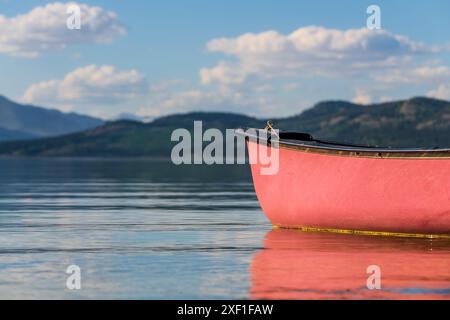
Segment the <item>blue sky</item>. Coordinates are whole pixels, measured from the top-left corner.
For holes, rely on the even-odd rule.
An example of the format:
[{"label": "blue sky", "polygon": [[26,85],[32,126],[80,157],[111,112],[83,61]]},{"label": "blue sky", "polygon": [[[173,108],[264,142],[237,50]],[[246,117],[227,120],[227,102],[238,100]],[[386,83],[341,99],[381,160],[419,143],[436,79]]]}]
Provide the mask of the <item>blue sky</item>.
[{"label": "blue sky", "polygon": [[[241,112],[259,116],[293,115],[324,99],[343,99],[363,103],[377,102],[426,95],[450,100],[450,1],[443,1],[280,1],[208,1],[204,0],[164,1],[82,1],[81,30],[68,30],[65,26],[67,15],[64,9],[68,4],[49,1],[0,0],[0,93],[18,101],[108,118],[123,112],[152,117],[165,114],[198,110]],[[381,8],[381,30],[368,30],[366,26],[366,9],[372,3]]]}]

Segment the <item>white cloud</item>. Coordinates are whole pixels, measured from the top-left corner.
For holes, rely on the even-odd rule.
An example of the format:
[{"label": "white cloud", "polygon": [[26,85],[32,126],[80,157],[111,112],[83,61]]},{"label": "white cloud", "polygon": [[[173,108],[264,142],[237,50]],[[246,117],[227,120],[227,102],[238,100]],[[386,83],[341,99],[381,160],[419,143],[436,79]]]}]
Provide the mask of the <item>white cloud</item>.
[{"label": "white cloud", "polygon": [[[157,116],[165,114],[198,110],[239,112],[260,117],[285,116],[299,113],[320,100],[335,99],[346,99],[364,105],[383,100],[390,100],[394,97],[424,94],[432,85],[436,86],[448,79],[450,69],[443,64],[441,60],[433,60],[430,56],[437,52],[436,46],[428,47],[420,43],[384,30],[357,29],[353,30],[337,30],[320,27],[304,27],[286,35],[273,31],[255,34],[249,33],[233,38],[214,39],[207,43],[207,51],[221,53],[225,56],[212,67],[200,69],[200,85],[182,84],[171,81],[155,85],[151,95],[138,111],[141,116]],[[433,94],[443,96],[447,94],[447,87],[439,87]],[[402,81],[413,81],[421,86],[402,86]],[[423,62],[424,56],[428,61]]]},{"label": "white cloud", "polygon": [[141,96],[148,92],[148,85],[143,75],[135,70],[120,71],[111,66],[106,65],[102,66],[90,65],[73,70],[69,73],[61,80],[52,80],[31,85],[25,92],[23,96],[24,101],[30,103],[39,103],[52,105],[57,107],[62,106],[66,109],[72,103],[111,104],[115,104]]},{"label": "white cloud", "polygon": [[212,83],[216,81],[226,85],[241,84],[245,81],[248,75],[252,71],[246,70],[244,66],[235,66],[234,64],[225,62],[220,62],[218,65],[212,68],[202,68],[200,71],[200,76],[202,84],[208,84]]},{"label": "white cloud", "polygon": [[234,61],[221,61],[213,68],[204,68],[200,71],[201,83],[206,84],[216,83],[222,85],[241,85],[251,77],[270,78],[284,77],[319,76],[329,77],[363,73],[376,69],[393,68],[399,64],[406,63],[412,55],[433,51],[422,44],[384,30],[370,30],[366,28],[345,30],[328,29],[321,27],[311,26],[300,28],[288,35],[284,35],[274,31],[269,31],[256,34],[250,33],[244,34],[235,38],[226,38],[214,39],[207,44],[207,49],[211,52],[218,52],[234,58]]},{"label": "white cloud", "polygon": [[[13,56],[20,56],[30,58],[36,57],[46,52],[63,49],[71,45],[83,43],[107,43],[112,41],[115,37],[126,34],[126,30],[121,24],[116,13],[104,9],[100,7],[95,7],[84,4],[79,4],[74,2],[66,3],[55,2],[43,6],[37,7],[25,14],[18,15],[10,18],[0,15],[0,53],[7,54]],[[74,4],[79,6],[81,10],[81,30],[71,30],[67,28],[66,20],[69,16],[66,11],[69,6]]]},{"label": "white cloud", "polygon": [[372,97],[366,92],[363,90],[360,89],[356,90],[356,95],[352,100],[352,102],[359,104],[367,105],[371,103],[372,101]]},{"label": "white cloud", "polygon": [[382,74],[374,76],[374,79],[380,82],[389,83],[387,84],[404,83],[406,84],[411,83],[438,82],[445,81],[450,81],[450,68],[441,64],[440,66],[424,66],[411,69],[403,70],[397,69],[385,74]]},{"label": "white cloud", "polygon": [[[278,99],[272,95],[272,87],[255,87],[250,90],[248,88],[226,87],[211,87],[197,86],[186,81],[174,80],[163,81],[159,84],[155,84],[151,87],[158,90],[152,90],[150,94],[140,107],[137,112],[140,116],[149,117],[160,116],[166,114],[181,113],[191,111],[221,111],[241,113],[257,116],[279,114],[281,109],[292,108],[298,107],[299,102],[285,101],[289,99]],[[273,91],[280,91],[278,86]]]},{"label": "white cloud", "polygon": [[432,90],[427,93],[427,96],[440,99],[446,100],[450,100],[450,85],[446,84],[440,84],[437,89]]},{"label": "white cloud", "polygon": [[245,95],[240,92],[228,90],[214,90],[210,91],[197,89],[196,88],[179,91],[167,91],[161,94],[152,96],[145,107],[141,107],[138,111],[138,115],[143,116],[158,116],[164,114],[177,113],[189,111],[207,111],[218,110],[243,113],[252,113],[253,109],[259,105],[255,100]]}]

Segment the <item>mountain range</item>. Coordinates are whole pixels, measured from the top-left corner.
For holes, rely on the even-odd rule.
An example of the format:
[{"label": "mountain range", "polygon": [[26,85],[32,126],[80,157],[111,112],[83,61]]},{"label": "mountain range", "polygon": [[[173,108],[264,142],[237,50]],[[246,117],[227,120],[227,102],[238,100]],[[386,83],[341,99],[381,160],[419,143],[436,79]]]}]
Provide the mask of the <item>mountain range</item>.
[{"label": "mountain range", "polygon": [[81,131],[102,125],[104,121],[96,118],[72,113],[65,113],[55,110],[28,105],[20,104],[12,101],[3,96],[0,96],[0,141],[26,139],[54,136]]},{"label": "mountain range", "polygon": [[[370,105],[360,105],[343,101],[329,101],[318,103],[313,107],[295,116],[276,119],[272,119],[275,127],[287,131],[308,132],[317,138],[352,143],[396,147],[445,147],[450,148],[450,102],[422,97]],[[125,120],[111,122],[80,132],[49,138],[6,142],[0,143],[0,156],[38,156],[61,157],[170,157],[171,149],[177,142],[171,142],[171,134],[174,129],[183,128],[193,131],[193,121],[198,120],[203,121],[203,129],[216,128],[223,130],[227,128],[250,127],[263,128],[267,119],[260,119],[238,114],[209,112],[193,112],[162,117],[147,123]]]}]

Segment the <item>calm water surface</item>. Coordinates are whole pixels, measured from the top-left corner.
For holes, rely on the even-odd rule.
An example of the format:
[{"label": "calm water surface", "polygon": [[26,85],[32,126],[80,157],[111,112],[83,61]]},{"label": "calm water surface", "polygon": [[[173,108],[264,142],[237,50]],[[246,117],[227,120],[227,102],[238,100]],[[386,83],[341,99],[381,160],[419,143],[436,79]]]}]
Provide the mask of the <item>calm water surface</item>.
[{"label": "calm water surface", "polygon": [[[272,229],[261,210],[255,195],[248,170],[245,166],[197,167],[176,167],[165,162],[148,160],[0,159],[0,298],[69,298],[189,299],[366,298],[450,298],[450,245],[449,241],[379,238],[307,233]],[[82,271],[82,290],[66,290],[66,267],[77,264]],[[381,268],[382,290],[368,290],[366,286],[368,265],[377,265]]]}]

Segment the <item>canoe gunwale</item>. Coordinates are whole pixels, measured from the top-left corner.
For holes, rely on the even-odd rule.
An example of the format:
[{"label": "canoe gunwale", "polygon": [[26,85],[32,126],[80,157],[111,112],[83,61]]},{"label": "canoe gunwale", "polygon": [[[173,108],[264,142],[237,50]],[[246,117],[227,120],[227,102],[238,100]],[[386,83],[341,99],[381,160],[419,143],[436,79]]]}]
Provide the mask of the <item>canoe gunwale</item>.
[{"label": "canoe gunwale", "polygon": [[[393,148],[354,146],[347,144],[343,144],[332,142],[323,142],[312,138],[312,141],[285,139],[281,137],[278,142],[279,147],[310,153],[314,153],[327,155],[353,157],[372,158],[383,159],[387,158],[392,159],[417,159],[450,160],[450,148],[435,149],[415,148]],[[245,129],[237,129],[236,134],[245,136],[246,140],[258,143],[264,142],[265,145],[270,145],[270,136],[267,138],[256,135],[248,134]],[[252,129],[258,132],[264,130],[258,129]],[[310,136],[307,134],[298,133],[301,135]]]}]

